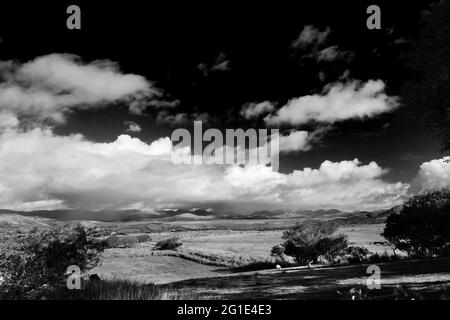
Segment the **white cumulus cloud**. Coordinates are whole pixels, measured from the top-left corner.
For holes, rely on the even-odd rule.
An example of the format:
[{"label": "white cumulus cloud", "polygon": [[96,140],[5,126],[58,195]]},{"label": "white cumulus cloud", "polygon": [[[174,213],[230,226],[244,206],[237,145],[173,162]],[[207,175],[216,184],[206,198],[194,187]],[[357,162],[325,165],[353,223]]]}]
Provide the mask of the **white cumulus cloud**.
[{"label": "white cumulus cloud", "polygon": [[330,28],[328,26],[325,30],[321,31],[317,28],[311,25],[306,25],[298,37],[292,44],[293,47],[304,47],[310,45],[315,45],[315,46],[323,44],[326,40],[330,32]]},{"label": "white cumulus cloud", "polygon": [[39,120],[50,119],[60,122],[64,120],[64,114],[71,108],[85,108],[100,107],[107,103],[123,100],[131,106],[144,97],[149,97],[158,93],[144,77],[132,74],[122,74],[115,63],[106,60],[84,63],[78,56],[66,54],[50,54],[22,64],[14,62],[0,62],[0,68],[6,80],[0,84],[0,109],[18,117],[23,115],[32,116]]},{"label": "white cumulus cloud", "polygon": [[412,184],[413,190],[418,193],[442,189],[443,188],[450,188],[450,157],[444,157],[444,158],[432,160],[421,164],[417,177],[414,180]]},{"label": "white cumulus cloud", "polygon": [[265,102],[255,103],[251,103],[246,105],[241,109],[240,113],[245,119],[249,119],[256,118],[262,114],[270,112],[274,110],[274,108],[273,104],[267,101],[263,101]]},{"label": "white cumulus cloud", "polygon": [[299,150],[306,151],[311,148],[310,143],[310,139],[311,135],[306,131],[294,131],[286,135],[280,135],[279,140],[279,148],[280,152],[290,152]]},{"label": "white cumulus cloud", "polygon": [[337,83],[327,86],[321,94],[316,94],[304,96],[292,100],[273,114],[269,115],[265,118],[266,123],[272,125],[286,124],[297,125],[307,123],[312,121],[332,123],[348,119],[370,117],[393,110],[397,104],[396,99],[385,94],[385,85],[383,81],[379,80],[371,80],[365,83],[357,81],[346,83]]},{"label": "white cumulus cloud", "polygon": [[124,131],[131,132],[141,132],[142,130],[142,128],[136,123],[130,121],[126,121],[125,124],[126,125],[128,126],[126,130]]}]

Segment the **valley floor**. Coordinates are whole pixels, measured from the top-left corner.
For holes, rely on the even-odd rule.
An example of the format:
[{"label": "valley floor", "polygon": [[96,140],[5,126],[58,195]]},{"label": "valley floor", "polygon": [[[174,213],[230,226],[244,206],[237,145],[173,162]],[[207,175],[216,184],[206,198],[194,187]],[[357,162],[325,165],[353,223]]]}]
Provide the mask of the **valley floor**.
[{"label": "valley floor", "polygon": [[[144,243],[132,248],[121,248],[107,249],[103,256],[102,265],[92,271],[105,278],[117,278],[149,282],[159,284],[172,282],[192,278],[198,278],[223,275],[233,273],[225,265],[252,263],[256,261],[273,261],[270,252],[272,247],[282,242],[282,230],[259,231],[213,230],[197,230],[195,231],[171,232],[151,233],[152,243]],[[339,228],[337,232],[347,234],[350,245],[362,246],[374,253],[393,253],[392,248],[383,243],[384,239],[380,235],[383,228],[383,224],[373,224],[371,225],[358,225]],[[206,257],[213,265],[203,264],[173,256],[154,256],[152,249],[155,242],[174,236],[179,237],[183,245],[179,251],[187,253],[193,253]],[[219,267],[213,263],[218,263]]]},{"label": "valley floor", "polygon": [[[381,270],[381,290],[368,290],[366,284],[368,276],[367,269],[368,265],[352,265],[317,267],[310,270],[302,267],[244,272],[235,272],[226,267],[203,264],[175,256],[157,256],[152,249],[154,242],[173,236],[178,236],[184,244],[180,252],[197,252],[214,257],[233,258],[241,261],[247,259],[270,259],[270,250],[273,245],[280,243],[282,231],[256,231],[200,230],[170,233],[151,233],[152,243],[141,244],[137,247],[108,249],[103,258],[102,265],[92,271],[104,278],[116,278],[155,283],[164,288],[174,289],[182,293],[191,293],[201,297],[217,299],[350,299],[349,289],[357,287],[362,289],[362,294],[366,299],[379,298],[392,299],[405,297],[409,299],[434,298],[441,298],[444,292],[450,296],[450,258],[411,260],[404,259],[377,264]],[[347,234],[350,244],[366,247],[371,251],[380,253],[387,252],[392,254],[392,249],[384,243],[380,234],[383,224],[361,225],[340,228],[337,232]]]}]

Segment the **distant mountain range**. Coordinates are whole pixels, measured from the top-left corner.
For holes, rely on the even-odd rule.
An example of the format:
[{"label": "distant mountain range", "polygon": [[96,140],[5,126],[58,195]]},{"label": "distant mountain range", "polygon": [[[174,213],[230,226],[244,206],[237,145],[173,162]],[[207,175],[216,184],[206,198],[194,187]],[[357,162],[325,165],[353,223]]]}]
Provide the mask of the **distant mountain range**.
[{"label": "distant mountain range", "polygon": [[345,218],[378,218],[387,217],[389,214],[397,212],[401,209],[401,205],[385,211],[375,211],[371,212],[367,211],[345,212],[335,209],[305,210],[288,211],[284,210],[272,210],[256,211],[248,215],[244,215],[214,212],[208,209],[168,209],[148,212],[137,210],[103,210],[99,211],[85,210],[52,210],[22,211],[6,210],[0,209],[0,215],[11,214],[16,214],[28,217],[39,217],[53,219],[63,221],[88,221],[121,222],[153,220],[157,219],[165,221],[192,221],[222,219],[277,219],[300,218],[330,218],[334,219]]},{"label": "distant mountain range", "polygon": [[337,215],[345,213],[336,209],[331,209],[327,210],[321,209],[319,210],[307,210],[287,211],[283,210],[263,211],[256,211],[249,215],[248,218],[261,219],[265,219],[278,218],[276,219],[285,218],[293,218],[309,216],[314,217],[316,216]]}]

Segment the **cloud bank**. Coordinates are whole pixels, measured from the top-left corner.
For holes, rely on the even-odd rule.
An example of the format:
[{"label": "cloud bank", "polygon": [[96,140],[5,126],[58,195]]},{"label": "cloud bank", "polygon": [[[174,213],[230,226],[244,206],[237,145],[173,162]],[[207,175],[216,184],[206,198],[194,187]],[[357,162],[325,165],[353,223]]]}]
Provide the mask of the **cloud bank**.
[{"label": "cloud bank", "polygon": [[0,137],[0,207],[21,210],[67,208],[110,209],[138,208],[145,210],[203,204],[208,207],[219,202],[224,209],[229,204],[235,208],[240,206],[254,209],[275,207],[288,209],[333,207],[343,209],[375,209],[398,204],[405,194],[407,185],[400,183],[387,183],[380,179],[385,171],[374,162],[364,165],[357,160],[336,162],[325,161],[319,168],[296,170],[289,174],[279,173],[264,165],[248,165],[244,167],[233,165],[177,165],[172,162],[170,156],[172,144],[169,138],[161,138],[150,143],[123,134],[111,143],[97,143],[86,140],[82,135],[56,136],[48,129],[36,128],[25,133],[10,129],[3,131]]}]

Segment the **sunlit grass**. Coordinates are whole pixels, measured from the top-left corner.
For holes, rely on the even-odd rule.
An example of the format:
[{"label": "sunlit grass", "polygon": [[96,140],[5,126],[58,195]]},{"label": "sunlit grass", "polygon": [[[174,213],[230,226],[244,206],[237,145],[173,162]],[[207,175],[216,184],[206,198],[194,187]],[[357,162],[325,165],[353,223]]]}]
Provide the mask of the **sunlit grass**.
[{"label": "sunlit grass", "polygon": [[43,298],[54,300],[185,300],[202,299],[199,296],[187,291],[179,291],[172,289],[162,288],[156,285],[149,283],[143,283],[135,281],[115,279],[113,280],[103,280],[87,282],[82,290],[68,290],[67,288],[63,287],[49,291],[43,294]]}]

